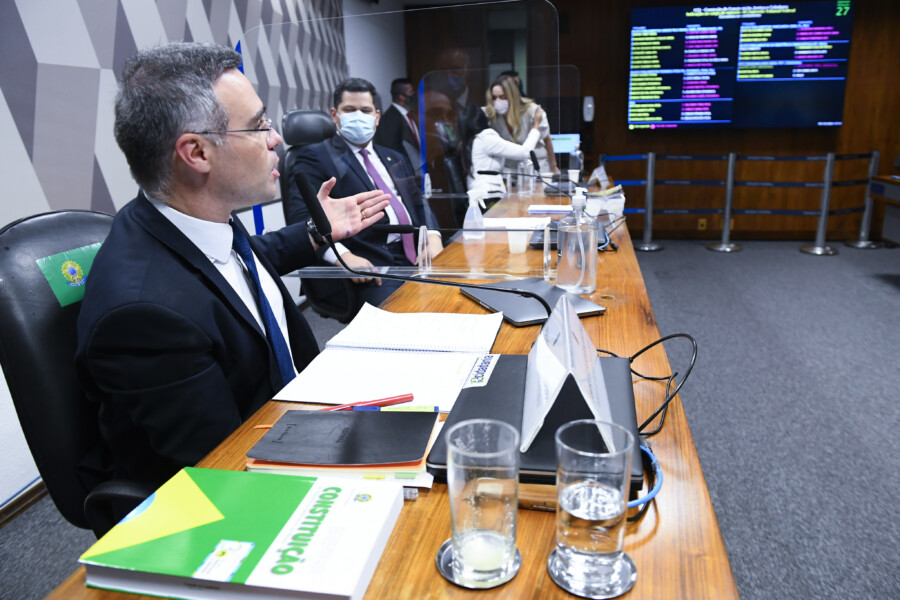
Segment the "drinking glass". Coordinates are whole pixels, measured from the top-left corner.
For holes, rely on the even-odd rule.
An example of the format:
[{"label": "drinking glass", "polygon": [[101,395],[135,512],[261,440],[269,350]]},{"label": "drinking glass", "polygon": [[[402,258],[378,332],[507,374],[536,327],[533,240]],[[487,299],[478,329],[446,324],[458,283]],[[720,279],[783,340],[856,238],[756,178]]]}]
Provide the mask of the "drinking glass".
[{"label": "drinking glass", "polygon": [[[507,582],[517,573],[521,563],[521,555],[515,546],[518,496],[519,432],[507,423],[489,419],[472,419],[455,424],[447,433],[448,462],[447,481],[451,513],[452,539],[451,581],[468,588],[489,588]],[[438,564],[440,570],[441,556],[439,551]]]},{"label": "drinking glass", "polygon": [[577,420],[564,425],[556,431],[557,469],[557,543],[548,560],[548,570],[553,580],[566,591],[587,598],[613,598],[625,593],[633,586],[637,574],[634,563],[623,551],[627,504],[634,447],[634,437],[629,431],[615,424],[594,420]]},{"label": "drinking glass", "polygon": [[531,231],[508,231],[508,243],[510,254],[520,254],[526,252],[529,240],[532,233]]}]

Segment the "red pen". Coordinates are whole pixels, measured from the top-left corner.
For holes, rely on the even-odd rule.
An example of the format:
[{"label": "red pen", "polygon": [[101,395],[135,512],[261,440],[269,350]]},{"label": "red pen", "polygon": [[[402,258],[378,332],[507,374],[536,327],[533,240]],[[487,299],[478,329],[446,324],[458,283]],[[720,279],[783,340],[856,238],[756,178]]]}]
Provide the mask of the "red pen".
[{"label": "red pen", "polygon": [[405,403],[413,401],[413,394],[409,393],[391,397],[345,404],[327,407],[318,410],[325,411],[337,411],[352,410],[353,407],[362,406],[387,406]]}]

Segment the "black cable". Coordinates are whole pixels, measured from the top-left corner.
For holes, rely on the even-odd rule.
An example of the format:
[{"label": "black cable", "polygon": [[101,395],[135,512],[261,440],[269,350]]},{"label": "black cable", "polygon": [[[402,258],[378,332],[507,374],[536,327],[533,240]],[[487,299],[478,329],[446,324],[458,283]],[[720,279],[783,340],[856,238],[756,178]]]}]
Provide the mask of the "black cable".
[{"label": "black cable", "polygon": [[[678,375],[677,371],[669,375],[660,377],[645,375],[631,368],[633,374],[643,379],[654,381],[667,381],[665,399],[661,404],[638,428],[643,437],[649,437],[660,432],[664,424],[668,406],[688,378],[696,362],[697,354],[697,341],[687,333],[678,333],[665,336],[644,347],[628,359],[631,365],[642,354],[665,341],[676,338],[686,338],[692,343],[692,354],[689,365],[684,376],[673,390],[672,383]],[[659,415],[661,415],[658,426],[652,431],[644,432],[645,428]],[[599,352],[618,357],[618,355],[608,350],[596,349]]]}]

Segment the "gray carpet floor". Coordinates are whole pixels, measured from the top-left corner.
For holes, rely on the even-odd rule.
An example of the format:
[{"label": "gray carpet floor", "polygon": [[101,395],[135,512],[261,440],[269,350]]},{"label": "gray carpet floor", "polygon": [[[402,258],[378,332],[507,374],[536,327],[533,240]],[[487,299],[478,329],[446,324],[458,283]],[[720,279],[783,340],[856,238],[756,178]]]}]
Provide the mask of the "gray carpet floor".
[{"label": "gray carpet floor", "polygon": [[[900,418],[897,363],[900,356],[900,249],[861,251],[840,246],[838,256],[818,257],[801,254],[797,242],[743,242],[744,251],[730,255],[709,252],[701,242],[665,240],[663,252],[639,254],[639,260],[661,333],[689,332],[699,343],[698,363],[681,394],[742,599],[747,600],[778,598],[900,598],[900,526],[897,437]],[[20,599],[42,598],[75,569],[78,555],[93,542],[92,534],[67,525],[46,497],[0,531],[0,598]],[[342,326],[306,312],[321,345]],[[683,371],[689,356],[688,344],[675,340],[666,345],[674,369]]]},{"label": "gray carpet floor", "polygon": [[[638,255],[661,334],[689,332],[700,344],[697,364],[681,395],[742,599],[833,598],[883,599],[900,597],[900,571],[896,554],[900,547],[897,429],[900,424],[898,362],[900,355],[900,249],[857,250],[840,246],[837,256],[819,257],[801,253],[797,242],[746,242],[743,251],[728,256],[708,251],[701,242],[666,242],[664,251]],[[666,347],[673,362],[684,356],[684,347]]]}]

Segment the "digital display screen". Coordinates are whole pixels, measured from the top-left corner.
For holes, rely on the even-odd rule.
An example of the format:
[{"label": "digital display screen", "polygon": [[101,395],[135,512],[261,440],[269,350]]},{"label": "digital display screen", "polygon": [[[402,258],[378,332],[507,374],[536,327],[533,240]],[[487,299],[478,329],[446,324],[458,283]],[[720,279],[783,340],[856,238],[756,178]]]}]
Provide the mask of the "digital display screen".
[{"label": "digital display screen", "polygon": [[551,134],[551,139],[553,146],[554,154],[568,154],[572,152],[580,146],[580,133],[572,133],[568,134],[562,133],[560,134]]},{"label": "digital display screen", "polygon": [[834,127],[842,123],[853,8],[850,0],[833,0],[776,4],[736,5],[717,4],[708,6],[633,8],[632,17],[628,100],[628,125],[630,130],[717,127]]}]

